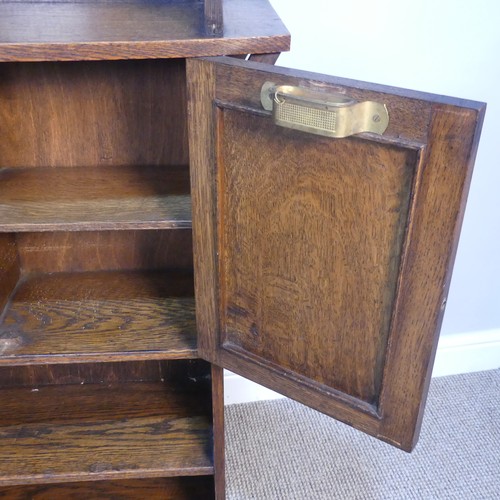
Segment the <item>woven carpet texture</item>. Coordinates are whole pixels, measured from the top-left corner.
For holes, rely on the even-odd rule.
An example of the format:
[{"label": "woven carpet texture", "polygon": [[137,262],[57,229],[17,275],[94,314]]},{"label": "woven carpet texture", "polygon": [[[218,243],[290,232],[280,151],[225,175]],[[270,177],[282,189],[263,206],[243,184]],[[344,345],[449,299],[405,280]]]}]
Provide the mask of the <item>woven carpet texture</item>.
[{"label": "woven carpet texture", "polygon": [[432,380],[419,443],[411,454],[401,451],[288,399],[232,405],[226,407],[227,500],[271,499],[312,500],[426,499],[489,500],[500,499],[500,370],[489,371],[439,378]]}]

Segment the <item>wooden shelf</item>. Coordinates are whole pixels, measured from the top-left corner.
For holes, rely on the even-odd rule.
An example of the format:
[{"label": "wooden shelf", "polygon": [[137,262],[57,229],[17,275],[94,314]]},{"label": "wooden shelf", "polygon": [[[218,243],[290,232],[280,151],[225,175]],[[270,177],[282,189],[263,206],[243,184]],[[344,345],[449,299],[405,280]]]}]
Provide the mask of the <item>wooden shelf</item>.
[{"label": "wooden shelf", "polygon": [[212,475],[210,405],[207,401],[206,390],[195,392],[169,383],[153,382],[42,386],[38,388],[20,387],[2,389],[2,403],[0,407],[0,485],[7,485],[155,477]]},{"label": "wooden shelf", "polygon": [[290,40],[289,34],[267,0],[224,0],[224,35],[220,37],[206,36],[203,3],[197,0],[186,1],[172,0],[157,1],[147,0],[63,1],[17,1],[0,3],[0,61],[90,60],[189,57],[230,54],[279,52],[289,50]]},{"label": "wooden shelf", "polygon": [[0,327],[0,365],[10,365],[156,359],[192,359],[197,357],[197,346],[192,274],[183,272],[110,271],[106,272],[63,273],[29,275],[19,283],[5,309]]},{"label": "wooden shelf", "polygon": [[189,193],[189,173],[187,167],[127,166],[108,166],[104,167],[83,167],[53,168],[49,167],[0,169],[0,232],[31,231],[132,229],[191,228],[191,203]]},{"label": "wooden shelf", "polygon": [[119,481],[105,481],[70,483],[47,485],[12,486],[0,488],[0,498],[12,500],[66,500],[112,499],[117,500],[135,500],[139,499],[156,500],[212,500],[214,489],[213,476],[198,476],[196,477],[180,477],[145,479],[135,479]]}]

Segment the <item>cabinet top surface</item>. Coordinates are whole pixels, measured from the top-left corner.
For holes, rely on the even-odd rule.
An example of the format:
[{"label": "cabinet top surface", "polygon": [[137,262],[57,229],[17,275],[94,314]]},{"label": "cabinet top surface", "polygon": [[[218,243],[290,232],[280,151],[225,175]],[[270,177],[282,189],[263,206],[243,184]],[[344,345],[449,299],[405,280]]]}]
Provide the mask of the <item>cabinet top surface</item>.
[{"label": "cabinet top surface", "polygon": [[224,0],[224,35],[220,37],[205,36],[203,2],[194,0],[145,0],[41,1],[14,0],[10,1],[0,1],[0,61],[92,60],[190,57],[231,54],[281,52],[289,49],[290,37],[285,27],[267,0]]}]

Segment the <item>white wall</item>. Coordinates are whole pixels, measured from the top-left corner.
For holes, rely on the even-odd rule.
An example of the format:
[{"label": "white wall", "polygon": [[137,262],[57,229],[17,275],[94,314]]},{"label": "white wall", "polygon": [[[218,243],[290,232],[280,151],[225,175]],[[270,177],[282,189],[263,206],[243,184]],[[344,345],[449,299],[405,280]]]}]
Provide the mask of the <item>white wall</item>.
[{"label": "white wall", "polygon": [[[500,2],[496,0],[360,0],[270,0],[292,35],[292,50],[279,58],[278,65],[389,85],[488,102],[488,108],[471,188],[433,375],[438,376],[500,367],[500,162],[496,147],[500,145]],[[230,373],[226,377],[226,403],[272,398],[277,395]]]},{"label": "white wall", "polygon": [[500,144],[500,3],[496,0],[347,0],[270,0],[292,35],[292,50],[279,58],[279,65],[390,85],[488,102],[488,108],[471,188],[446,312],[441,335],[465,332],[500,329],[500,159],[496,149]]}]

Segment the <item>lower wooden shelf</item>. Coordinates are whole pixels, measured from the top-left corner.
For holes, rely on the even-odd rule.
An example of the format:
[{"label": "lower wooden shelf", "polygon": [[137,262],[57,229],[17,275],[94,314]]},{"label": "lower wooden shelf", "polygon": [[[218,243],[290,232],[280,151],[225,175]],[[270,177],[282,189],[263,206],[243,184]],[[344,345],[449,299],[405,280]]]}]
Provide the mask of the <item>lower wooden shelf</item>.
[{"label": "lower wooden shelf", "polygon": [[11,500],[67,500],[113,499],[117,500],[212,500],[214,496],[214,482],[212,476],[200,476],[196,477],[179,477],[116,481],[95,481],[89,490],[89,482],[68,483],[53,485],[37,485],[0,487],[0,499]]},{"label": "lower wooden shelf", "polygon": [[197,357],[197,346],[192,274],[184,272],[140,271],[106,271],[100,272],[66,273],[52,273],[29,275],[21,280],[13,292],[1,318],[0,327],[0,365],[58,363],[152,359],[191,359]]},{"label": "lower wooden shelf", "polygon": [[12,485],[162,477],[213,475],[211,408],[205,385],[198,390],[169,382],[122,382],[118,383],[54,385],[50,386],[2,388],[0,411],[0,486]]}]

